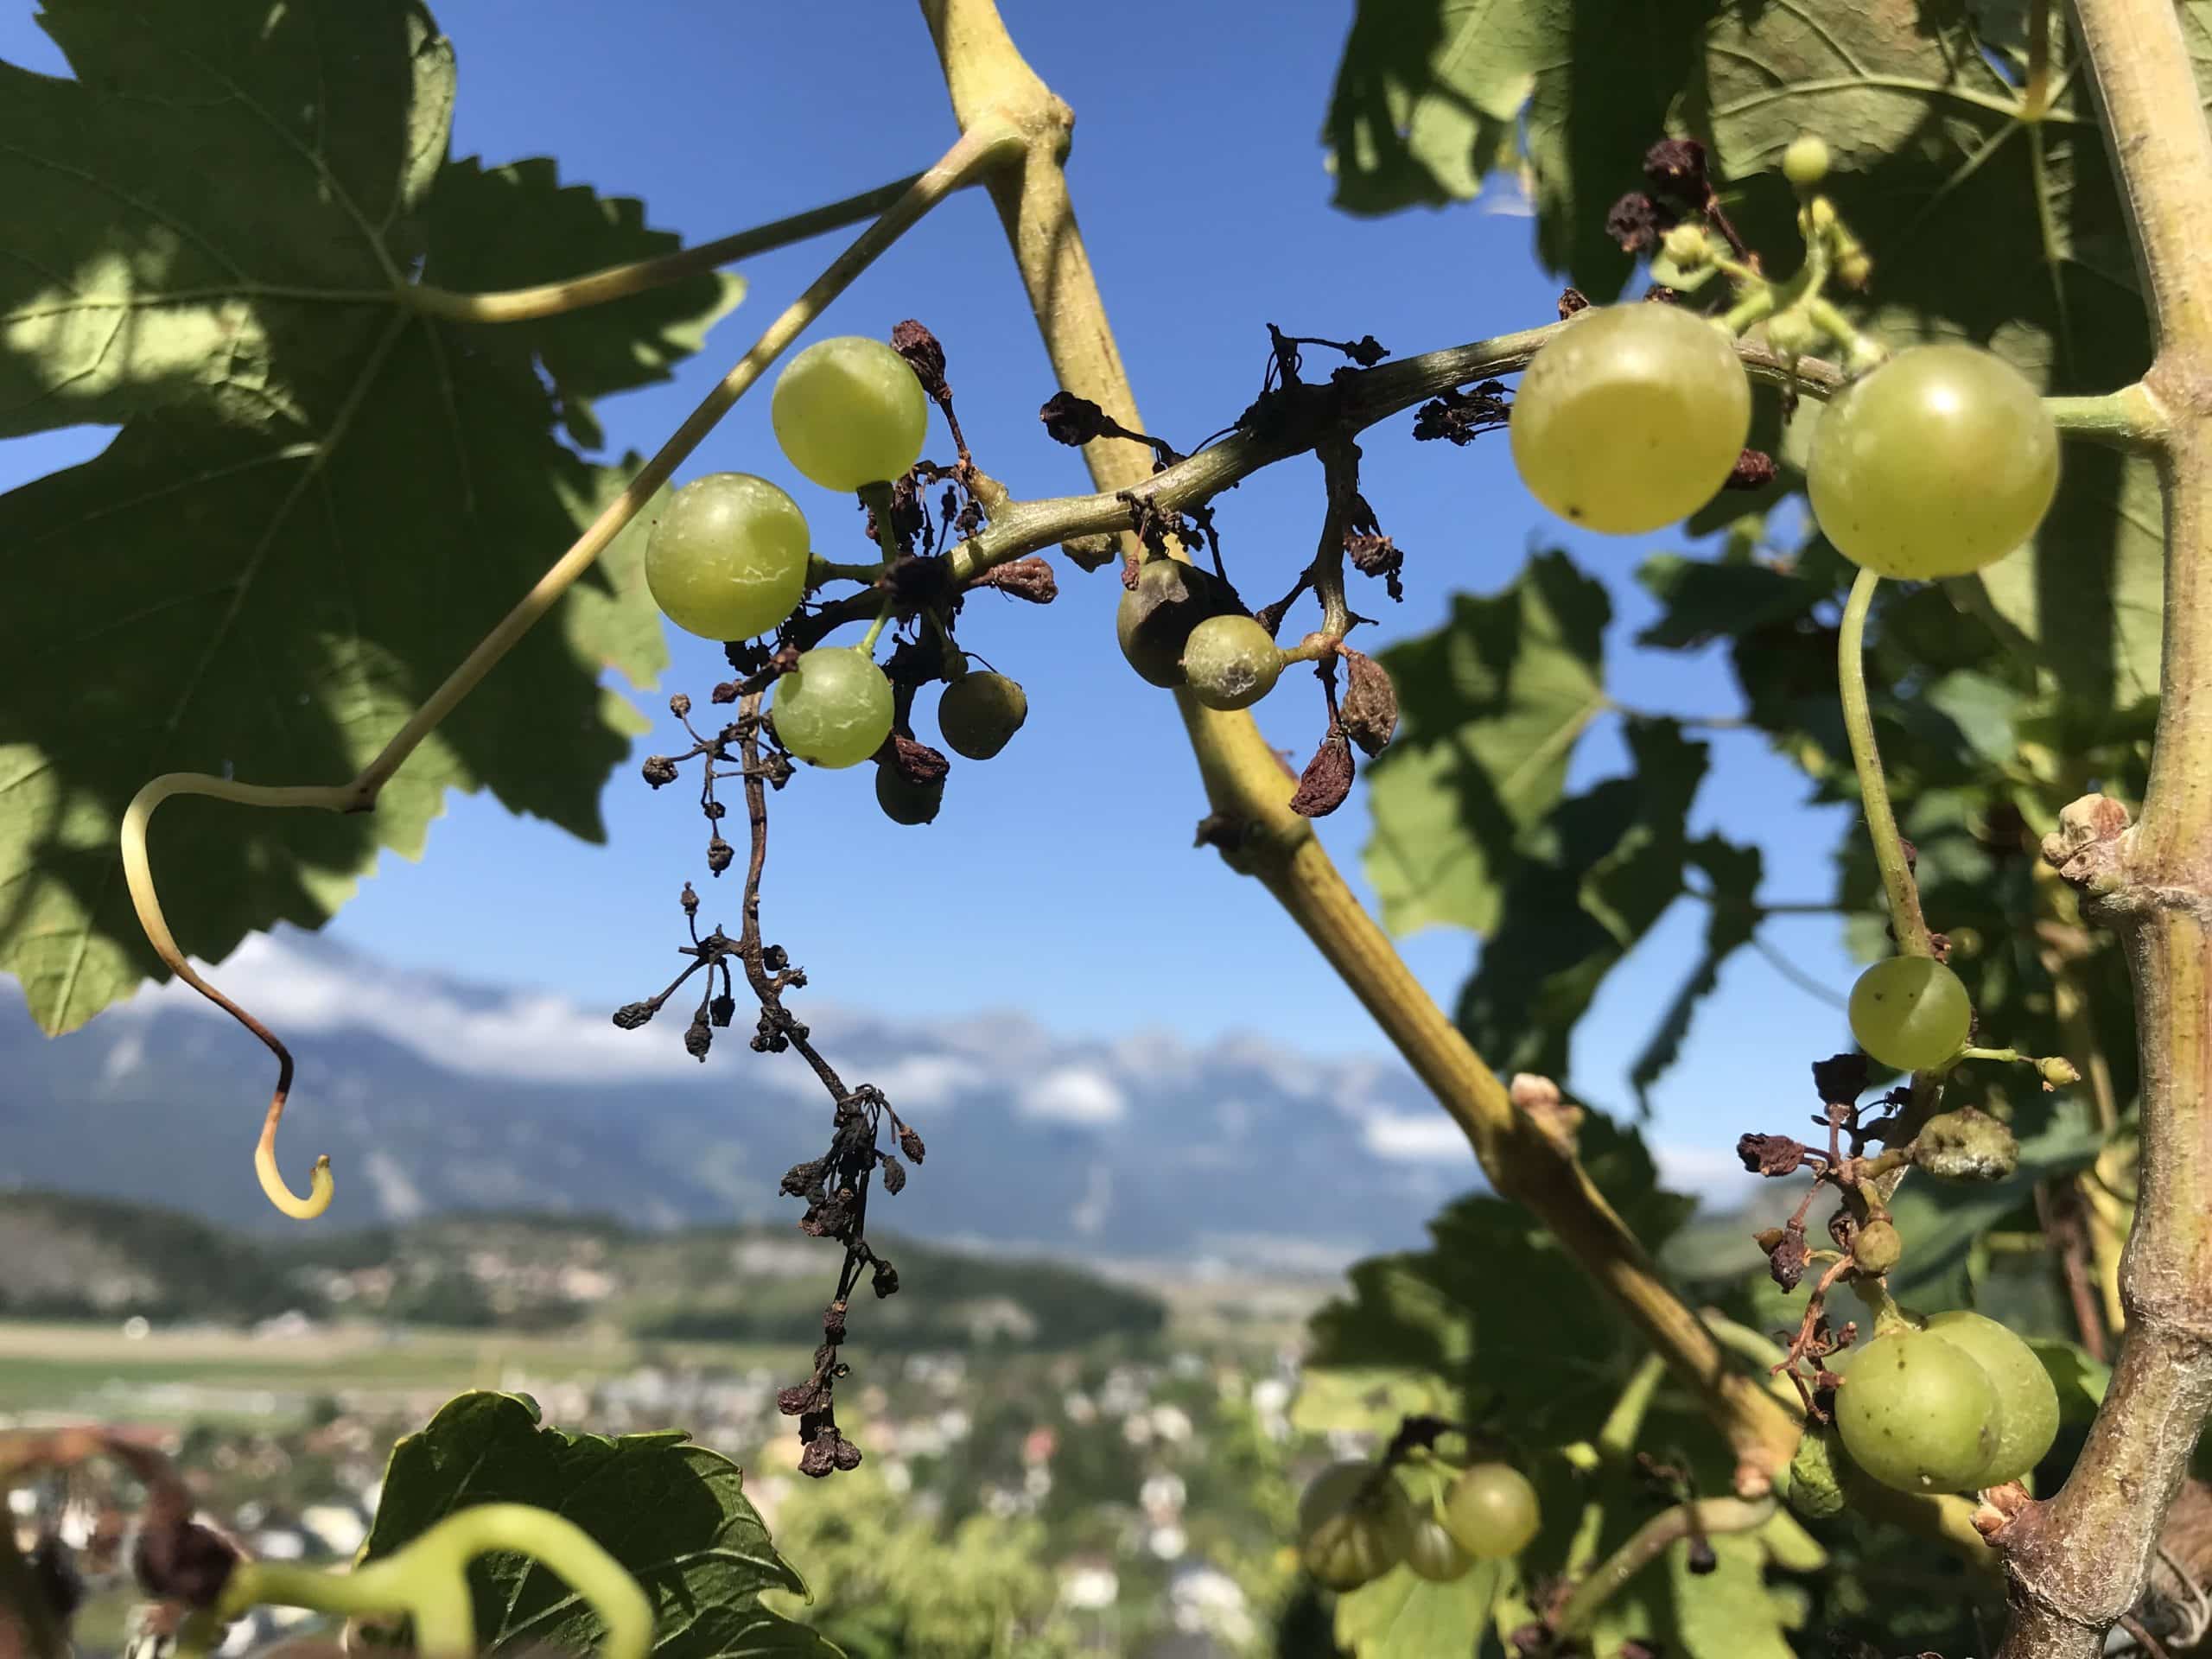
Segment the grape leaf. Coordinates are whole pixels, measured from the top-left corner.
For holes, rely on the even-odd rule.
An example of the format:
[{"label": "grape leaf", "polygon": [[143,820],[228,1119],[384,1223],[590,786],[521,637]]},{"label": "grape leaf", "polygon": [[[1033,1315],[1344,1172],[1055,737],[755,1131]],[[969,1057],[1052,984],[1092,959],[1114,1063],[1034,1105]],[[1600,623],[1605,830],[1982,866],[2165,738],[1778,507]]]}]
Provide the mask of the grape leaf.
[{"label": "grape leaf", "polygon": [[2038,1127],[2019,1134],[2019,1161],[2012,1174],[1987,1184],[1943,1183],[1916,1174],[1901,1185],[1890,1206],[1897,1228],[1905,1241],[1905,1255],[1888,1281],[1896,1296],[1925,1308],[1972,1306],[1973,1288],[1967,1258],[1974,1241],[2008,1214],[2027,1205],[2039,1183],[2072,1174],[2095,1160],[2102,1139],[2082,1101],[2060,1096]]},{"label": "grape leaf", "polygon": [[1611,614],[1603,587],[1555,550],[1533,558],[1511,584],[1493,596],[1456,596],[1451,620],[1437,631],[1393,647],[1382,658],[1399,693],[1401,721],[1397,738],[1369,770],[1374,834],[1365,851],[1366,869],[1380,896],[1386,925],[1401,933],[1439,924],[1488,932],[1500,919],[1506,881],[1518,861],[1517,842],[1559,801],[1574,741],[1607,704],[1603,688],[1603,631]]},{"label": "grape leaf", "polygon": [[1467,1659],[1473,1637],[1489,1624],[1493,1604],[1508,1569],[1504,1562],[1482,1561],[1455,1580],[1440,1583],[1423,1579],[1404,1566],[1337,1599],[1334,1626],[1337,1645],[1358,1659]]},{"label": "grape leaf", "polygon": [[1632,775],[1605,779],[1583,794],[1560,802],[1529,836],[1530,852],[1505,889],[1500,918],[1461,996],[1457,1020],[1478,1050],[1502,1071],[1529,1070],[1556,1077],[1567,1076],[1570,1033],[1603,980],[1682,892],[1688,812],[1706,771],[1707,746],[1687,741],[1672,720],[1629,721],[1626,739],[1636,766]]},{"label": "grape leaf", "polygon": [[1662,1014],[1656,1027],[1632,1063],[1629,1076],[1641,1109],[1647,1116],[1652,1108],[1648,1090],[1675,1061],[1698,1004],[1717,987],[1719,969],[1730,956],[1751,940],[1760,919],[1753,904],[1763,872],[1763,858],[1758,848],[1736,845],[1716,835],[1690,843],[1685,849],[1686,861],[1704,872],[1709,882],[1706,938],[1703,950]]},{"label": "grape leaf", "polygon": [[[804,1583],[777,1552],[744,1491],[741,1470],[677,1430],[613,1437],[569,1433],[542,1424],[534,1402],[512,1395],[480,1391],[464,1394],[443,1407],[426,1427],[394,1446],[363,1560],[372,1561],[391,1554],[456,1509],[487,1502],[526,1503],[557,1512],[581,1527],[636,1578],[656,1607],[654,1654],[661,1659],[836,1659],[840,1650],[807,1628],[766,1609],[759,1598],[768,1589],[804,1592]],[[571,1654],[594,1651],[604,1630],[595,1614],[553,1575],[521,1554],[502,1552],[482,1556],[469,1569],[480,1649],[486,1654],[531,1646]]]},{"label": "grape leaf", "polygon": [[[1778,175],[1783,148],[1806,128],[1823,135],[1833,157],[1832,197],[1876,263],[1868,321],[1894,346],[1939,335],[1985,342],[2055,392],[2101,392],[2126,383],[2148,364],[2149,340],[2124,220],[2088,90],[2064,30],[2052,31],[2054,103],[2039,121],[2021,121],[2015,84],[2023,50],[2017,29],[1954,0],[1884,0],[1847,8],[1742,7],[1699,0],[1600,12],[1562,0],[1363,0],[1347,45],[1328,124],[1342,204],[1367,211],[1469,198],[1482,187],[1484,166],[1518,166],[1529,179],[1541,257],[1594,299],[1611,298],[1635,268],[1602,228],[1605,203],[1638,186],[1644,146],[1669,133],[1705,138],[1732,219],[1776,269],[1795,263],[1795,197]],[[2069,446],[2058,502],[2035,543],[1983,575],[1986,608],[2075,696],[2112,709],[2130,707],[2158,684],[2160,524],[2147,462]],[[2182,8],[2202,87],[2212,98],[2212,5]],[[1519,122],[1518,155],[1493,137]]]},{"label": "grape leaf", "polygon": [[[97,459],[0,496],[0,966],[16,974],[48,1031],[71,1029],[158,969],[126,901],[115,838],[124,805],[157,772],[194,769],[257,783],[340,783],[365,764],[619,489],[628,468],[594,466],[558,435],[597,436],[590,398],[665,376],[738,291],[712,274],[569,316],[498,327],[436,321],[404,300],[409,278],[450,288],[555,277],[667,251],[675,238],[644,228],[639,206],[557,185],[550,163],[444,163],[453,85],[449,48],[423,8],[398,0],[335,7],[212,0],[163,10],[102,0],[52,0],[42,16],[79,76],[55,79],[0,65],[0,196],[29,208],[0,272],[0,430],[115,420],[124,428]],[[416,856],[448,788],[487,789],[504,804],[596,839],[600,790],[641,722],[601,672],[649,684],[665,652],[638,569],[643,533],[633,529],[504,661],[358,818],[181,800],[166,808],[154,834],[154,868],[180,941],[212,961],[276,920],[320,926],[385,848]]]},{"label": "grape leaf", "polygon": [[[1408,1397],[1375,1377],[1376,1369],[1409,1373],[1421,1389],[1450,1389],[1474,1421],[1494,1411],[1518,1433],[1540,1439],[1554,1429],[1586,1435],[1593,1429],[1644,1350],[1636,1332],[1611,1304],[1590,1295],[1580,1269],[1557,1238],[1519,1206],[1487,1195],[1457,1199],[1430,1223],[1431,1249],[1365,1259],[1350,1269],[1351,1297],[1331,1301],[1313,1317],[1308,1372],[1351,1373],[1333,1388],[1343,1417],[1325,1426],[1354,1427],[1350,1408],[1388,1410]],[[1593,1111],[1579,1132],[1582,1161],[1592,1181],[1646,1248],[1656,1250],[1682,1224],[1695,1203],[1660,1189],[1655,1166],[1639,1135]]]}]

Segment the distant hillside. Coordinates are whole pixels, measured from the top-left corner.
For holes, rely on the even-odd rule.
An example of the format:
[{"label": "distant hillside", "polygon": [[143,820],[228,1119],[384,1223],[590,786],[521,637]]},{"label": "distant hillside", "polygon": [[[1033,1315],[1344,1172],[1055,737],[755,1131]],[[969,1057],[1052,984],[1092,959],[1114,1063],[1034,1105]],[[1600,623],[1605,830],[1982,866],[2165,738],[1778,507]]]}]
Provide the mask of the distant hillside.
[{"label": "distant hillside", "polygon": [[[1013,1013],[952,1021],[893,1022],[807,999],[801,1011],[847,1080],[876,1083],[927,1139],[929,1159],[877,1219],[908,1236],[1067,1257],[1328,1274],[1373,1251],[1421,1247],[1426,1217],[1480,1179],[1465,1141],[1408,1071],[1395,1063],[1318,1058],[1249,1040],[1193,1047],[1154,1033],[1109,1043],[1063,1039]],[[681,1017],[623,1033],[599,1009],[537,992],[492,990],[395,969],[283,930],[248,941],[217,976],[283,1032],[300,1061],[279,1158],[296,1184],[318,1152],[330,1154],[338,1192],[327,1223],[353,1230],[460,1212],[604,1213],[648,1229],[797,1218],[778,1180],[826,1145],[830,1107],[799,1058],[749,1052],[742,1019],[701,1065],[683,1052]],[[67,1189],[175,1207],[227,1226],[301,1238],[257,1192],[251,1157],[270,1078],[266,1051],[181,987],[147,991],[63,1039],[42,1037],[7,986],[0,983],[0,1188]]]},{"label": "distant hillside", "polygon": [[[171,1211],[45,1192],[0,1197],[0,1258],[11,1265],[0,1287],[0,1315],[241,1322],[288,1311],[424,1325],[537,1331],[602,1323],[638,1336],[811,1344],[841,1258],[836,1246],[763,1225],[645,1233],[599,1217],[458,1217],[351,1232],[289,1231],[279,1244],[239,1237]],[[878,1247],[897,1266],[906,1289],[864,1314],[868,1341],[880,1347],[1067,1347],[1108,1334],[1141,1337],[1160,1330],[1165,1312],[1156,1298],[1064,1265],[977,1255],[887,1237]]]}]

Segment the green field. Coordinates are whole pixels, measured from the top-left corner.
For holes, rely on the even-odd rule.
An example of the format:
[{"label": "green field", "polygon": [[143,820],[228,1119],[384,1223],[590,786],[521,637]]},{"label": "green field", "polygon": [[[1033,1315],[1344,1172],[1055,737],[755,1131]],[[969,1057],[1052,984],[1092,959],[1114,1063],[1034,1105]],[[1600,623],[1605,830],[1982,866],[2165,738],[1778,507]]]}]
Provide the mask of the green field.
[{"label": "green field", "polygon": [[628,1371],[655,1354],[695,1364],[789,1370],[804,1364],[804,1351],[791,1348],[690,1343],[645,1344],[621,1337],[583,1332],[551,1336],[394,1329],[370,1325],[335,1325],[296,1336],[257,1337],[244,1332],[213,1330],[156,1331],[133,1338],[112,1325],[0,1321],[0,1414],[162,1421],[251,1420],[266,1424],[299,1418],[319,1399],[337,1399],[354,1408],[391,1408],[423,1413],[463,1389],[591,1381]]}]

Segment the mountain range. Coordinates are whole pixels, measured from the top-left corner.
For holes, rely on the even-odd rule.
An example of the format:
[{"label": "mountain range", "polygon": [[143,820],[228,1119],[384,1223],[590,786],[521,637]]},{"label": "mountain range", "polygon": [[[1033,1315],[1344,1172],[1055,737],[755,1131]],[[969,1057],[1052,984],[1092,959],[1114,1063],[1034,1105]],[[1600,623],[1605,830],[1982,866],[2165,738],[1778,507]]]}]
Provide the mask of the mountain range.
[{"label": "mountain range", "polygon": [[[876,1213],[899,1233],[943,1243],[1129,1263],[1325,1274],[1360,1255],[1421,1244],[1426,1218],[1480,1178],[1464,1140],[1408,1072],[1389,1061],[1317,1059],[1248,1039],[1196,1047],[1154,1033],[1109,1043],[1060,1039],[1018,1013],[933,1023],[901,1022],[843,1007],[798,1009],[848,1084],[874,1082],[927,1140],[927,1163]],[[316,1153],[328,1153],[338,1185],[331,1221],[355,1228],[467,1211],[601,1214],[646,1229],[798,1217],[777,1185],[786,1168],[825,1149],[830,1103],[798,1056],[754,1054],[743,1011],[702,1064],[684,1052],[680,1009],[633,1032],[558,994],[491,990],[392,967],[315,935],[285,930],[249,940],[216,977],[288,1039],[300,1063],[279,1155],[297,1187]],[[0,1006],[0,1186],[54,1189],[162,1205],[236,1226],[289,1226],[257,1194],[251,1160],[274,1067],[261,1045],[183,986],[150,987],[67,1038],[43,1038],[20,1004]]]}]

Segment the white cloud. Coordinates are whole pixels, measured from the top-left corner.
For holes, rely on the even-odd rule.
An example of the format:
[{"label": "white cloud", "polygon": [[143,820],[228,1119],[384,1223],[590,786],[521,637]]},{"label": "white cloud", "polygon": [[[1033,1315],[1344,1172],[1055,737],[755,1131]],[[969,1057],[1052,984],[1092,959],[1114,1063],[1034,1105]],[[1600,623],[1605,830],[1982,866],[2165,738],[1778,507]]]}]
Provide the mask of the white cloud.
[{"label": "white cloud", "polygon": [[[378,963],[302,949],[278,935],[253,935],[220,966],[194,963],[207,978],[285,1036],[349,1027],[370,1030],[445,1068],[467,1074],[532,1082],[582,1082],[700,1077],[702,1067],[685,1053],[679,1038],[691,1006],[679,996],[652,1026],[626,1033],[612,1025],[609,1010],[588,1007],[563,995],[537,991],[465,997],[434,979],[404,973]],[[227,1020],[227,1017],[185,985],[173,981],[143,991],[124,1007],[135,1010],[183,1009]],[[794,1090],[811,1084],[790,1068],[760,1068],[749,1079]]]},{"label": "white cloud", "polygon": [[1094,1126],[1118,1123],[1128,1115],[1128,1101],[1120,1088],[1101,1071],[1089,1065],[1070,1065],[1055,1068],[1025,1086],[1016,1107],[1023,1116],[1049,1121]]},{"label": "white cloud", "polygon": [[1382,1112],[1367,1118],[1362,1127],[1364,1147],[1374,1155],[1393,1160],[1433,1161],[1455,1156],[1471,1161],[1472,1157],[1463,1129],[1440,1110],[1403,1114]]},{"label": "white cloud", "polygon": [[1654,1147],[1652,1154],[1662,1182],[1669,1188],[1716,1205],[1725,1205],[1740,1200],[1745,1190],[1758,1185],[1758,1179],[1747,1173],[1730,1147],[1661,1145]]},{"label": "white cloud", "polygon": [[959,1090],[982,1087],[991,1080],[982,1066],[958,1055],[923,1053],[903,1055],[886,1066],[874,1068],[868,1077],[903,1113],[913,1109],[940,1109],[949,1105]]},{"label": "white cloud", "polygon": [[1071,1227],[1079,1236],[1095,1236],[1103,1227],[1109,1212],[1112,1192],[1111,1169],[1102,1163],[1094,1166],[1089,1173],[1084,1195],[1069,1212]]}]

